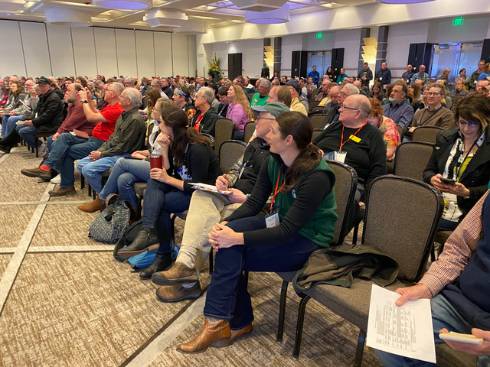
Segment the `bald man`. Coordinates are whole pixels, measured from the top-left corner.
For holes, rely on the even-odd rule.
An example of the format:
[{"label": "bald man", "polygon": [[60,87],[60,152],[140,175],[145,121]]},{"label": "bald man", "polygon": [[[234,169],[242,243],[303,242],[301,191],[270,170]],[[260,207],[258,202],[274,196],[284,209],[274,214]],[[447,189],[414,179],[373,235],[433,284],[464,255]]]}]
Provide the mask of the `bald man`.
[{"label": "bald man", "polygon": [[313,142],[324,151],[327,158],[332,158],[336,160],[347,164],[355,169],[359,177],[359,183],[364,186],[377,177],[386,174],[386,149],[382,134],[379,129],[367,123],[367,119],[371,110],[371,106],[369,100],[366,96],[360,94],[348,96],[344,99],[339,109],[340,114],[338,120],[327,127]]}]

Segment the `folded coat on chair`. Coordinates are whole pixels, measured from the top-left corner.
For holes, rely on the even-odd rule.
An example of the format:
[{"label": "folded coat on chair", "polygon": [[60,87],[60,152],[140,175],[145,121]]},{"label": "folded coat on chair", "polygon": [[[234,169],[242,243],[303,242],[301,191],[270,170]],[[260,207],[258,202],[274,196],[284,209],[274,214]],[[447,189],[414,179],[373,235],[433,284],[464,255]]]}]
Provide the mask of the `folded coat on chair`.
[{"label": "folded coat on chair", "polygon": [[293,282],[297,288],[306,290],[317,284],[328,284],[351,288],[354,277],[372,281],[377,284],[384,287],[392,283],[397,279],[399,264],[392,258],[384,254],[371,246],[361,245],[352,247],[346,245],[342,245],[337,247],[317,250],[312,253],[302,269],[295,276]]}]

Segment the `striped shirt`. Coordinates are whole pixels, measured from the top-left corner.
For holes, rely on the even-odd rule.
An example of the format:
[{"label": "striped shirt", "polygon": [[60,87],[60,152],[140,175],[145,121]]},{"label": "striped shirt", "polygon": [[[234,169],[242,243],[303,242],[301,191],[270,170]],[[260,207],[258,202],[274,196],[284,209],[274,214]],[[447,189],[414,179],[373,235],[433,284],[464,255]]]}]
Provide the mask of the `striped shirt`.
[{"label": "striped shirt", "polygon": [[482,234],[482,211],[484,202],[488,194],[488,191],[475,205],[454,231],[445,243],[443,251],[437,260],[432,264],[419,283],[426,285],[431,293],[432,297],[439,293],[445,286],[451,283],[459,277],[465,267],[469,262],[472,254],[476,249]]}]

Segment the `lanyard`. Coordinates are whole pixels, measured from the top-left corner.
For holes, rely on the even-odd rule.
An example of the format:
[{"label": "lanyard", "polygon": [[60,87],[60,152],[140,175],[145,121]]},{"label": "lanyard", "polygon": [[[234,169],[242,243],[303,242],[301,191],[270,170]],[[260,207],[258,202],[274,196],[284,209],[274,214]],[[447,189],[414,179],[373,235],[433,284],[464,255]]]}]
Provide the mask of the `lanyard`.
[{"label": "lanyard", "polygon": [[465,165],[465,161],[467,160],[469,156],[472,152],[474,148],[478,141],[478,139],[477,138],[473,144],[466,154],[460,164],[457,165],[456,175],[455,176],[458,181],[458,183],[460,179],[467,167],[469,163]]},{"label": "lanyard", "polygon": [[204,115],[205,114],[200,114],[197,118],[195,123],[194,128],[198,134],[200,131],[200,125],[203,119]]},{"label": "lanyard", "polygon": [[279,182],[281,178],[280,172],[279,174],[275,185],[273,196],[272,195],[269,211],[271,213],[274,206],[277,195],[281,192],[283,188],[285,183],[283,182],[279,188]]},{"label": "lanyard", "polygon": [[350,138],[352,136],[356,137],[355,136],[363,129],[363,127],[367,125],[365,124],[364,124],[356,130],[354,134],[351,134],[347,140],[347,141],[344,142],[344,126],[342,123],[341,139],[339,147],[339,152],[342,152],[342,149],[343,147],[347,142]]}]

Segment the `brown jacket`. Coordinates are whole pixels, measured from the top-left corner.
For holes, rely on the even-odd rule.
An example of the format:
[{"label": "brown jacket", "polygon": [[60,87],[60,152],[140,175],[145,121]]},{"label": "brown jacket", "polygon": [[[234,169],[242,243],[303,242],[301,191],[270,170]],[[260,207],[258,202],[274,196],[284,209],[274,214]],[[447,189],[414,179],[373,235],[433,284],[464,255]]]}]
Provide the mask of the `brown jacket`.
[{"label": "brown jacket", "polygon": [[413,127],[430,126],[435,126],[440,127],[446,130],[450,129],[455,127],[454,114],[447,108],[443,106],[437,110],[431,111],[426,107],[422,109],[417,110],[414,115],[411,126]]}]

